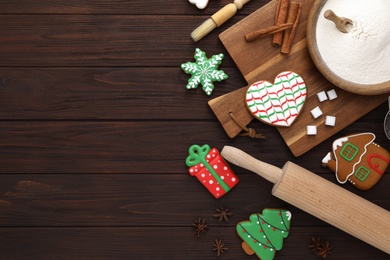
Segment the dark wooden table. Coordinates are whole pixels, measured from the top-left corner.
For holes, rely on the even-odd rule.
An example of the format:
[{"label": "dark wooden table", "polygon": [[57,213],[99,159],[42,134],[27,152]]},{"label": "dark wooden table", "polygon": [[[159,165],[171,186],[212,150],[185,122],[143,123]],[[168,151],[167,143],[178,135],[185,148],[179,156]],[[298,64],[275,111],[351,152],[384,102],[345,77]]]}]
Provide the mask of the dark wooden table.
[{"label": "dark wooden table", "polygon": [[[332,140],[327,140],[297,159],[293,156],[275,129],[257,122],[252,123],[254,128],[266,135],[265,140],[254,140],[244,137],[229,139],[207,104],[208,100],[247,85],[245,81],[219,40],[218,34],[268,2],[268,0],[256,0],[249,3],[231,20],[196,44],[188,37],[194,28],[231,0],[212,0],[206,10],[200,11],[185,0],[178,1],[140,0],[22,0],[16,1],[4,0],[0,6],[0,169],[0,259],[218,259],[212,245],[217,238],[223,241],[228,250],[222,254],[221,259],[257,259],[245,254],[241,248],[241,240],[235,232],[235,225],[265,208],[284,208],[290,210],[293,216],[290,236],[284,240],[284,248],[276,254],[276,259],[321,259],[308,249],[312,236],[330,240],[333,251],[329,259],[388,259],[388,255],[280,200],[271,195],[272,184],[245,170],[232,166],[241,181],[229,194],[218,200],[214,199],[196,179],[188,174],[185,159],[190,145],[206,143],[221,150],[224,145],[233,145],[246,151],[254,156],[279,167],[290,160],[335,183],[334,175],[320,166],[320,161],[330,148]],[[207,52],[207,56],[222,52],[226,56],[221,67],[229,76],[228,80],[217,84],[211,97],[207,96],[199,89],[191,91],[184,89],[189,76],[180,69],[180,63],[192,61],[196,46]],[[383,104],[334,136],[338,137],[359,131],[373,131],[377,136],[377,143],[390,150],[390,144],[383,132],[383,119],[387,111],[387,104]],[[386,174],[372,190],[365,192],[359,191],[347,184],[345,188],[389,210],[390,206],[390,175]],[[210,230],[196,238],[192,224],[196,218],[205,218]],[[233,215],[228,223],[218,221],[213,215],[219,207],[228,208]]]}]

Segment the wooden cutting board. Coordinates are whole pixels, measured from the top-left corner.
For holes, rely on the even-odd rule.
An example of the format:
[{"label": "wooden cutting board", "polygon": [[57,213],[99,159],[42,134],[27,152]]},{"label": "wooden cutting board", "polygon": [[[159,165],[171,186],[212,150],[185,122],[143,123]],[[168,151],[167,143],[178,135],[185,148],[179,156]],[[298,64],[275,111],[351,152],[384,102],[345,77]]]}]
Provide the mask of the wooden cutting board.
[{"label": "wooden cutting board", "polygon": [[[280,54],[280,47],[272,46],[272,36],[267,36],[252,42],[245,42],[244,35],[256,30],[274,25],[274,16],[278,0],[274,0],[269,3],[226,30],[218,36],[249,85],[209,101],[209,105],[231,139],[237,136],[242,130],[232,119],[229,113],[233,113],[242,125],[247,126],[254,118],[247,108],[244,99],[247,87],[258,80],[266,80],[273,83],[276,76],[282,71],[293,71],[302,76],[306,83],[308,92],[306,103],[300,115],[290,127],[277,127],[277,128],[288,147],[295,156],[301,155],[333,135],[387,100],[388,95],[364,96],[353,94],[336,87],[323,77],[313,63],[307,48],[306,33],[307,20],[314,0],[292,0],[302,3],[302,13],[292,49],[289,55]],[[338,97],[332,101],[328,100],[320,103],[317,97],[318,92],[335,89]],[[317,136],[307,136],[306,125],[317,125]],[[325,126],[326,115],[336,116],[336,126]],[[315,120],[312,116],[310,111],[318,106],[324,114]],[[258,127],[254,127],[260,133],[262,124],[259,120]]]}]

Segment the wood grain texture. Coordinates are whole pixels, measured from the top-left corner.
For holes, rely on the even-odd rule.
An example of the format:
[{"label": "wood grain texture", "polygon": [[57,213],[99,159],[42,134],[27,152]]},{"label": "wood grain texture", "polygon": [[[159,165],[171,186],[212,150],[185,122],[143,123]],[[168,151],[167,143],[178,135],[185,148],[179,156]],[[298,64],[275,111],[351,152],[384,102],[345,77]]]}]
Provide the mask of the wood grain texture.
[{"label": "wood grain texture", "polygon": [[[229,250],[221,256],[225,259],[249,259],[241,249],[241,242],[234,229],[237,222],[249,219],[249,215],[266,207],[290,208],[294,215],[290,237],[286,239],[284,249],[276,254],[278,259],[317,259],[307,248],[312,236],[320,236],[332,242],[334,259],[368,259],[388,259],[386,254],[340,231],[271,195],[272,185],[246,170],[232,166],[241,181],[230,193],[218,200],[214,199],[196,179],[188,174],[185,160],[190,145],[207,143],[221,150],[224,145],[233,145],[280,168],[289,159],[331,181],[335,181],[334,175],[320,165],[320,160],[331,148],[331,140],[326,140],[303,156],[295,158],[275,128],[250,123],[268,138],[261,140],[252,140],[246,137],[230,139],[207,104],[210,99],[229,93],[245,85],[246,81],[218,37],[220,33],[270,1],[266,0],[251,1],[230,20],[196,44],[190,39],[190,31],[231,0],[212,0],[206,10],[199,10],[187,1],[61,0],[20,0],[2,2],[0,13],[0,241],[1,259],[217,259],[216,252],[212,250],[215,237],[224,241]],[[212,97],[207,96],[199,89],[189,91],[184,88],[189,77],[180,68],[180,64],[192,60],[196,46],[205,51],[208,56],[218,53],[226,54],[221,67],[229,76],[228,80],[217,83]],[[390,150],[390,144],[383,132],[382,120],[388,109],[387,104],[383,104],[338,133],[336,137],[369,129],[377,134],[377,142]],[[383,207],[390,209],[389,187],[390,177],[386,174],[370,192],[358,191],[348,184],[343,187]],[[198,217],[205,217],[210,230],[197,239],[192,224]],[[234,214],[228,223],[220,223],[212,216],[218,207],[226,207]]]},{"label": "wood grain texture", "polygon": [[[215,118],[206,103],[210,98],[199,88],[191,91],[187,90],[184,83],[189,79],[190,75],[185,74],[179,67],[162,68],[158,67],[125,67],[121,68],[111,67],[93,68],[87,67],[63,68],[22,68],[18,69],[10,68],[0,68],[0,119],[40,119],[44,120],[51,119],[72,119],[76,120],[87,119],[131,120],[138,119],[173,120],[183,119],[202,120]],[[236,89],[238,84],[246,82],[235,68],[220,66],[229,76],[229,81],[215,83],[214,95],[219,95],[227,93]],[[192,108],[196,113],[186,113],[188,107]]]},{"label": "wood grain texture", "polygon": [[[360,117],[384,102],[387,98],[386,94],[368,97],[349,93],[338,88],[330,83],[318,70],[311,59],[307,47],[306,34],[307,20],[314,1],[302,0],[302,12],[291,53],[287,55],[280,54],[280,48],[272,46],[272,37],[264,37],[254,42],[247,43],[243,37],[248,33],[257,30],[260,16],[263,27],[274,25],[274,11],[277,5],[277,1],[272,1],[222,33],[219,37],[237,65],[249,85],[257,81],[266,80],[272,84],[276,76],[283,71],[292,71],[298,74],[304,79],[308,92],[303,110],[293,124],[289,127],[276,127],[295,156],[300,156],[353,122]],[[254,118],[249,111],[244,99],[247,86],[229,94],[210,101],[209,104],[231,139],[242,130],[229,116],[229,112],[237,114],[241,124],[246,125]],[[337,99],[320,103],[317,97],[318,92],[336,89]],[[326,115],[335,116],[337,121],[335,127],[329,127],[324,124]],[[313,125],[317,127],[317,136],[307,136],[306,125]],[[317,119],[313,118],[310,111],[318,106],[322,110],[323,116]],[[228,109],[231,103],[236,104],[229,110]],[[338,109],[342,106],[343,110]]]},{"label": "wood grain texture", "polygon": [[[45,14],[112,14],[159,15],[184,15],[188,16],[211,15],[218,11],[223,6],[233,1],[227,0],[213,0],[205,9],[201,10],[197,9],[195,6],[185,3],[178,3],[175,1],[167,1],[163,3],[158,0],[149,0],[147,6],[143,0],[134,0],[130,1],[122,0],[113,0],[109,1],[101,0],[45,0],[39,1],[19,0],[18,2],[10,1],[2,4],[2,13],[13,14],[27,14],[25,13]],[[247,15],[255,11],[260,6],[266,4],[269,0],[256,0],[256,3],[244,5],[246,6],[237,13]]]},{"label": "wood grain texture", "polygon": [[[199,239],[195,237],[190,226],[184,227],[169,227],[165,228],[145,227],[125,227],[107,228],[103,227],[89,228],[59,228],[55,229],[41,228],[29,228],[5,229],[0,231],[0,239],[3,259],[14,259],[21,256],[21,251],[41,259],[134,259],[181,259],[196,254],[199,259],[216,259],[217,255],[212,246],[216,237],[222,240],[229,249],[220,256],[229,259],[244,259],[251,258],[242,251],[240,239],[235,233],[235,228],[231,227],[227,228],[215,227]],[[363,242],[353,238],[347,243],[342,232],[326,227],[318,227],[317,232],[325,238],[331,237],[334,244],[332,258],[336,256],[341,259],[349,259],[358,249],[363,251],[356,259],[366,259],[372,257],[376,259],[387,259],[388,256],[372,247],[365,246]],[[301,228],[293,231],[284,242],[283,250],[277,252],[278,259],[290,259],[294,258],[305,259],[318,259],[317,255],[311,254],[306,245],[310,244],[312,232],[311,228]],[[15,243],[19,243],[18,251],[10,250]],[[58,252],[62,252],[60,256]]]},{"label": "wood grain texture", "polygon": [[[241,182],[227,195],[216,201],[200,183],[183,170],[180,174],[37,174],[1,174],[2,182],[0,186],[0,226],[17,228],[22,226],[41,227],[95,227],[99,226],[110,227],[123,226],[136,227],[147,226],[168,228],[174,226],[183,227],[190,226],[197,217],[205,217],[210,227],[226,226],[234,227],[238,221],[246,219],[252,213],[266,207],[285,207],[294,212],[294,225],[298,227],[319,227],[329,226],[325,222],[312,217],[301,210],[271,195],[272,184],[254,174],[237,170]],[[359,193],[360,196],[381,206],[385,206],[390,197],[384,188],[390,184],[390,178],[385,177],[371,193]],[[220,206],[228,208],[233,214],[228,223],[219,221],[213,215]],[[335,177],[330,172],[318,175],[330,181],[334,181]],[[346,184],[346,189],[353,191],[352,187]],[[153,194],[158,194],[158,201]],[[168,183],[175,183],[174,187]]]}]

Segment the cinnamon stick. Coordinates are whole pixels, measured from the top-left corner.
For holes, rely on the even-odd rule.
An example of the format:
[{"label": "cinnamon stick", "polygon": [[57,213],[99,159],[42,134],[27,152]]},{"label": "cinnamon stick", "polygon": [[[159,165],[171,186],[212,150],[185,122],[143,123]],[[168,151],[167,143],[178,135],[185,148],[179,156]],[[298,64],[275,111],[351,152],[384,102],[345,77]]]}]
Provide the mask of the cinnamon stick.
[{"label": "cinnamon stick", "polygon": [[302,6],[302,4],[300,3],[295,2],[291,2],[287,18],[287,22],[293,22],[294,24],[292,28],[287,30],[284,32],[283,41],[281,49],[281,53],[285,54],[289,54],[291,50],[291,49],[294,39],[298,25],[300,17]]},{"label": "cinnamon stick", "polygon": [[[289,1],[291,0],[278,0],[275,17],[275,25],[279,25],[285,23],[286,21],[288,11]],[[275,33],[273,39],[272,44],[275,46],[279,46],[282,44],[283,32],[277,32],[279,33]]]},{"label": "cinnamon stick", "polygon": [[258,30],[251,33],[246,34],[245,37],[246,41],[251,42],[249,41],[253,41],[259,38],[264,36],[273,34],[287,30],[292,28],[294,23],[290,22],[292,23],[285,23],[278,25],[273,26]]}]

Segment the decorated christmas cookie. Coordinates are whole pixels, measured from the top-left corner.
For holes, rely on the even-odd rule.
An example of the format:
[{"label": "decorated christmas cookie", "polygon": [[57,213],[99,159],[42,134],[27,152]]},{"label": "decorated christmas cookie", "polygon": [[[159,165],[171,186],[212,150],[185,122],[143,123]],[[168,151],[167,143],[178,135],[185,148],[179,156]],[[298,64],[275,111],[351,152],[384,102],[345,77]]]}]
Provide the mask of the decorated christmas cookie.
[{"label": "decorated christmas cookie", "polygon": [[188,170],[191,176],[196,176],[201,183],[212,193],[215,198],[219,198],[224,195],[232,189],[240,181],[235,174],[231,169],[225,160],[220,156],[219,152],[216,148],[211,149],[209,145],[206,144],[201,147],[198,145],[192,145],[189,149],[189,154],[186,160],[186,165],[191,168]]},{"label": "decorated christmas cookie", "polygon": [[390,162],[390,155],[388,151],[374,142],[375,136],[373,133],[359,133],[340,138],[334,141],[332,147],[332,151],[325,156],[322,161],[322,166],[326,167],[335,172],[338,182],[342,184],[346,183],[348,181],[353,184],[357,188],[363,190],[367,190],[376,184],[383,175]]},{"label": "decorated christmas cookie", "polygon": [[228,78],[227,74],[225,74],[223,70],[218,70],[218,67],[221,63],[224,56],[222,53],[217,55],[213,55],[209,60],[203,51],[198,48],[196,48],[194,57],[196,61],[195,63],[189,62],[181,64],[181,67],[184,72],[188,74],[192,74],[191,78],[188,80],[188,84],[186,86],[187,89],[192,89],[197,88],[200,83],[203,90],[207,95],[211,95],[214,88],[213,82],[217,81],[219,82]]},{"label": "decorated christmas cookie", "polygon": [[307,93],[306,85],[302,77],[295,73],[290,71],[279,73],[276,78],[273,85],[266,81],[259,81],[251,85],[246,92],[246,103],[249,110],[256,118],[263,122],[276,126],[290,126],[298,116],[304,105]]},{"label": "decorated christmas cookie", "polygon": [[253,255],[255,253],[261,260],[271,260],[274,258],[276,250],[281,250],[283,243],[283,239],[289,235],[291,216],[292,218],[291,212],[281,209],[264,209],[261,214],[252,214],[249,219],[249,221],[243,221],[238,223],[236,227],[236,231],[243,241],[242,246],[243,250],[249,255]]},{"label": "decorated christmas cookie", "polygon": [[208,4],[209,0],[189,0],[190,3],[194,5],[196,5],[196,7],[200,9],[204,9]]}]

